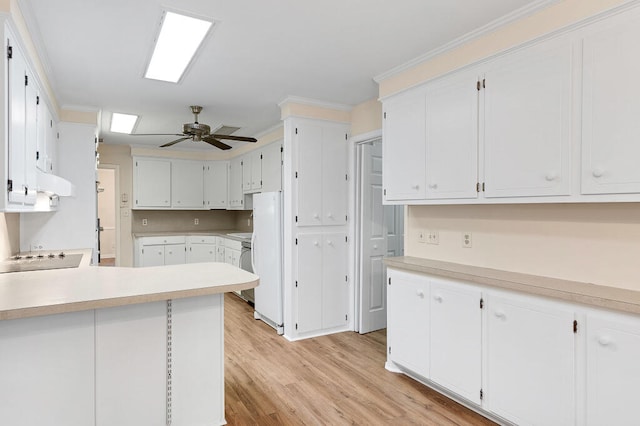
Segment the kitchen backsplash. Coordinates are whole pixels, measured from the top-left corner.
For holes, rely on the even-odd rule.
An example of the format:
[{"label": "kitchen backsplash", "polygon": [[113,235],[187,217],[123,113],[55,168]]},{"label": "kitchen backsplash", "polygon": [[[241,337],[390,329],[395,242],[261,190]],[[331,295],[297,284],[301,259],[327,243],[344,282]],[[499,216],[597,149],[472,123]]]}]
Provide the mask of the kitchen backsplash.
[{"label": "kitchen backsplash", "polygon": [[[246,232],[252,231],[252,224],[248,226],[248,220],[250,220],[251,211],[212,210],[177,211],[147,210],[132,210],[132,233],[155,232],[189,232],[225,230],[236,230]],[[145,218],[146,220],[146,225],[142,225]],[[198,224],[195,223],[197,219]]]}]

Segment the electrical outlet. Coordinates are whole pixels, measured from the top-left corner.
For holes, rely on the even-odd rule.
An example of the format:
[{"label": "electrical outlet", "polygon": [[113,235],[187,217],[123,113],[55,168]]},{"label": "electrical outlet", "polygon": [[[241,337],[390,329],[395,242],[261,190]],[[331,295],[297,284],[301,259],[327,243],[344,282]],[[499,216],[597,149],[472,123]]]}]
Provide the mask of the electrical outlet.
[{"label": "electrical outlet", "polygon": [[40,251],[44,249],[44,248],[43,244],[39,243],[32,243],[30,247],[31,247],[30,250],[33,251]]},{"label": "electrical outlet", "polygon": [[194,218],[194,225],[199,225],[199,220],[198,218]]},{"label": "electrical outlet", "polygon": [[148,224],[148,220],[147,218],[143,218],[142,221],[142,226],[147,226]]},{"label": "electrical outlet", "polygon": [[471,248],[472,246],[472,233],[470,232],[463,232],[462,235],[462,247],[465,248]]},{"label": "electrical outlet", "polygon": [[426,234],[424,230],[418,230],[417,237],[417,241],[420,243],[425,243],[426,241]]},{"label": "electrical outlet", "polygon": [[439,245],[439,232],[436,230],[429,230],[427,234],[427,243],[435,245]]}]

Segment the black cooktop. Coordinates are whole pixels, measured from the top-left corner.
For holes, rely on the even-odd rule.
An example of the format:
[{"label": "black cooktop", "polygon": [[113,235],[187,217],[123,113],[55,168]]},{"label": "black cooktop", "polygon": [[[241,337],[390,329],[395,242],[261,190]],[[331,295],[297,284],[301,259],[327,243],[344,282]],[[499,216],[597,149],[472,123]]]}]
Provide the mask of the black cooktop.
[{"label": "black cooktop", "polygon": [[83,254],[71,254],[67,255],[62,252],[57,254],[17,255],[5,261],[0,262],[0,273],[22,272],[44,270],[72,268],[79,267]]}]

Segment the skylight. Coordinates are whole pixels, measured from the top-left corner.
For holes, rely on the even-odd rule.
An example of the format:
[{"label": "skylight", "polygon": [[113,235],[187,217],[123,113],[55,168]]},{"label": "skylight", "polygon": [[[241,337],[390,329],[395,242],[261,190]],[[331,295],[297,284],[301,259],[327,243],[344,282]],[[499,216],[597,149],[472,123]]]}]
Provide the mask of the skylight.
[{"label": "skylight", "polygon": [[123,133],[130,134],[132,131],[137,121],[138,117],[137,115],[126,114],[118,113],[112,113],[112,116],[110,130],[112,132],[119,133]]},{"label": "skylight", "polygon": [[166,11],[164,15],[161,27],[152,56],[145,74],[145,78],[177,83],[181,78],[213,24],[213,22]]}]

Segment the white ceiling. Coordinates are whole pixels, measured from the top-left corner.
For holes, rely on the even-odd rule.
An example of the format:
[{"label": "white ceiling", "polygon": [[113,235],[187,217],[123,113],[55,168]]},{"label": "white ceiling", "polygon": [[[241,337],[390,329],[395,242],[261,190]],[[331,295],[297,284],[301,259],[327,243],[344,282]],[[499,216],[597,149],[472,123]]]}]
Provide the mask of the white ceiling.
[{"label": "white ceiling", "polygon": [[[141,0],[19,0],[20,5],[46,68],[58,102],[64,108],[88,108],[102,111],[102,137],[106,143],[159,145],[174,138],[170,136],[148,138],[114,134],[107,130],[112,111],[141,115],[137,133],[179,133],[182,124],[193,121],[188,105],[198,104],[204,107],[199,121],[214,126],[221,124],[242,127],[236,134],[252,136],[277,125],[280,119],[278,103],[290,95],[343,104],[355,105],[377,96],[376,76],[481,27],[498,18],[537,1],[525,0]],[[163,8],[216,19],[217,26],[181,82],[172,84],[142,78],[157,32]],[[192,146],[215,149],[207,145],[185,142],[174,146],[179,150]]]}]

